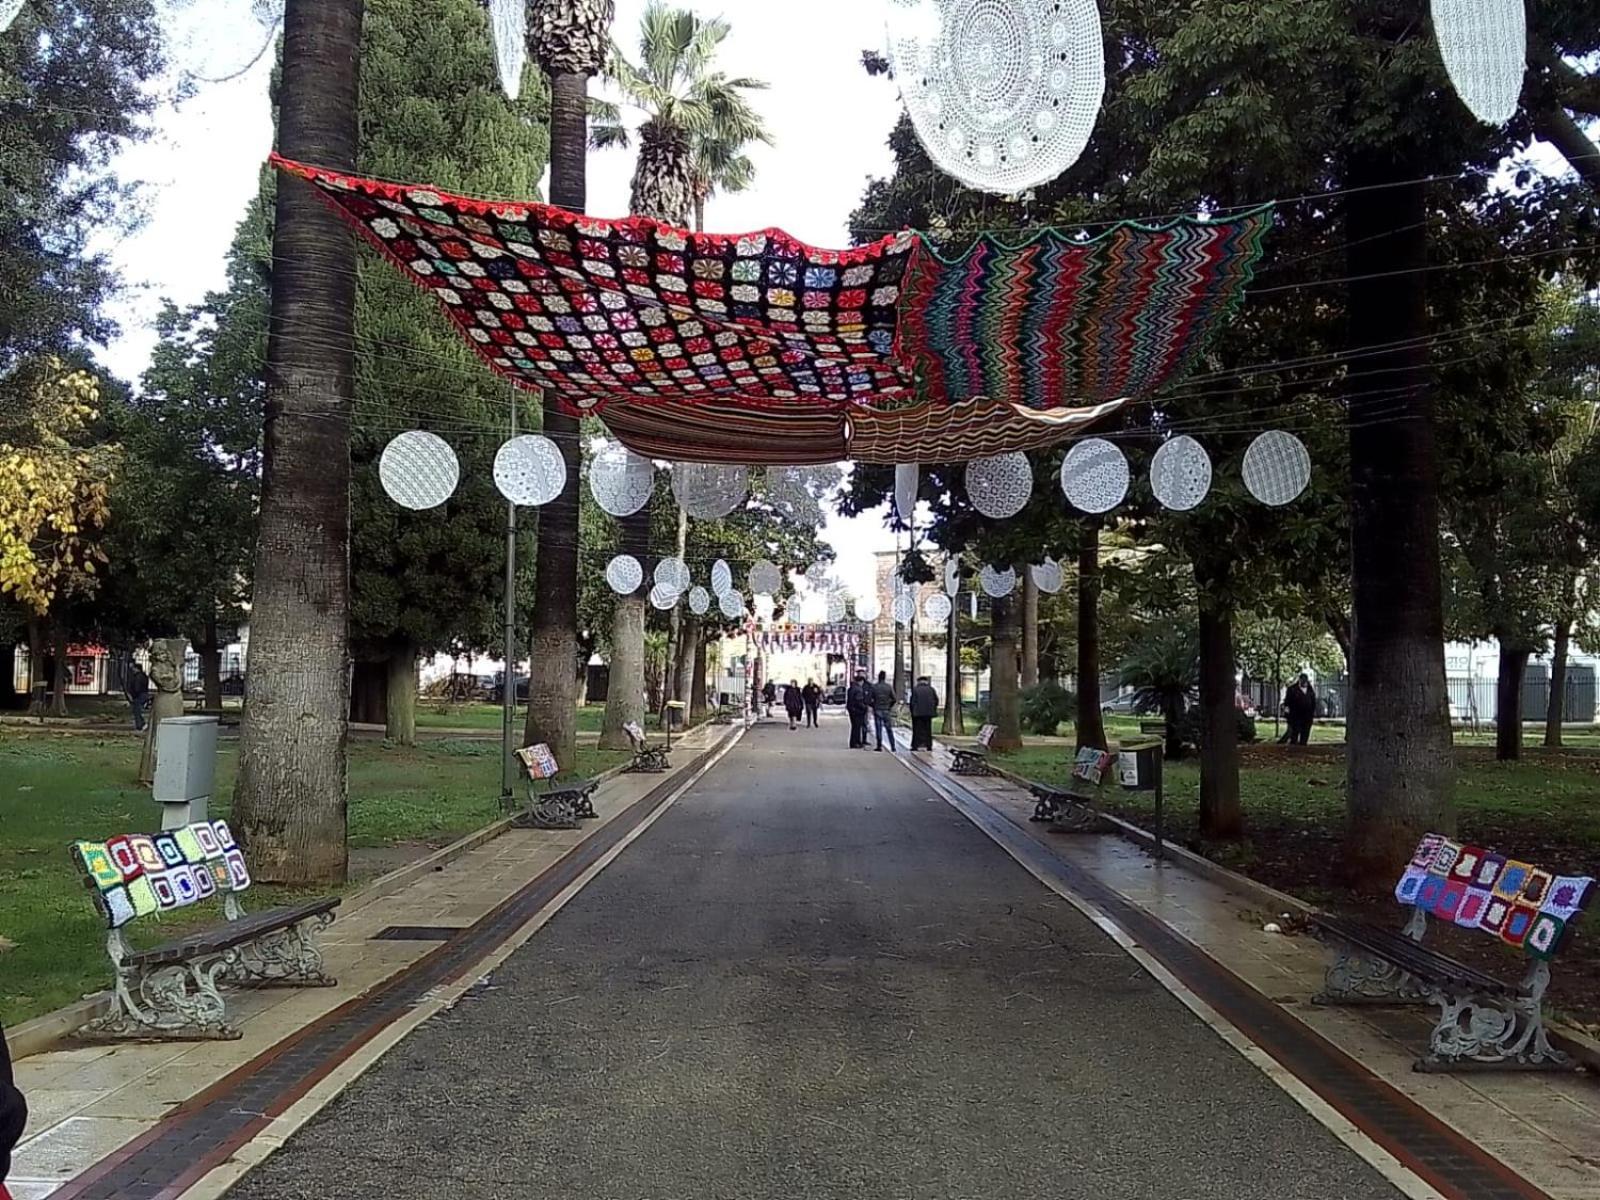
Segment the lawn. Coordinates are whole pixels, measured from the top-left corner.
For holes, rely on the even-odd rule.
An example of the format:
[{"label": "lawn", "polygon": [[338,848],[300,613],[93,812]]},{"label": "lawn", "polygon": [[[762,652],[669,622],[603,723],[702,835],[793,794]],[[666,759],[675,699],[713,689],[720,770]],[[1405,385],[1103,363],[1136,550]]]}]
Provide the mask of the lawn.
[{"label": "lawn", "polygon": [[[434,701],[420,701],[417,710],[417,726],[419,730],[445,728],[481,730],[498,732],[502,728],[503,712],[501,706],[480,702],[451,704]],[[579,706],[577,728],[579,732],[596,733],[600,731],[604,713],[604,705]],[[516,719],[516,727],[520,733],[526,714],[525,709],[519,709]]]},{"label": "lawn", "polygon": [[[134,740],[24,733],[0,739],[0,1024],[10,1024],[59,1006],[107,985],[108,969],[103,949],[104,933],[65,851],[69,841],[158,828],[161,817],[148,792],[134,781],[140,745]],[[441,739],[411,750],[353,742],[349,776],[349,832],[354,884],[482,826],[497,818],[501,765],[496,743]],[[219,757],[218,798],[211,807],[213,816],[228,815],[237,750],[227,743]],[[580,749],[573,773],[592,775],[621,763],[627,754]],[[164,940],[185,926],[183,920],[139,922],[144,940]],[[289,893],[262,886],[246,898],[250,907],[270,907]],[[189,924],[220,920],[220,906],[209,902],[185,913]]]}]

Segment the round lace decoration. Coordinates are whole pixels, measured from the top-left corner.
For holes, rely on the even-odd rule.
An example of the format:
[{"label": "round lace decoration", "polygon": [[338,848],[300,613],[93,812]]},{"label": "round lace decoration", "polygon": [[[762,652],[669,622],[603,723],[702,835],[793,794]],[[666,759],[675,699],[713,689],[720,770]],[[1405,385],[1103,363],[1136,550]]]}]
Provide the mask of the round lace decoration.
[{"label": "round lace decoration", "polygon": [[1489,125],[1504,125],[1516,112],[1522,88],[1527,54],[1526,14],[1523,0],[1432,0],[1432,19],[1443,62],[1458,96],[1477,119]]},{"label": "round lace decoration", "polygon": [[993,519],[1003,519],[1015,516],[1027,504],[1032,492],[1032,471],[1026,454],[1018,451],[993,457],[974,460],[967,464],[965,475],[966,487],[972,503],[980,514]]},{"label": "round lace decoration", "polygon": [[589,478],[591,494],[600,508],[613,517],[626,517],[638,512],[650,501],[653,492],[654,468],[650,460],[635,454],[619,443],[610,443],[595,456],[590,465]]},{"label": "round lace decoration", "polygon": [[835,623],[844,621],[847,615],[847,599],[842,590],[836,590],[829,593],[827,600],[827,609],[826,614],[828,622]]},{"label": "round lace decoration", "polygon": [[820,504],[812,492],[814,477],[810,468],[794,466],[769,466],[766,470],[767,499],[780,516],[796,525],[814,527],[822,525],[823,515]]},{"label": "round lace decoration", "polygon": [[684,561],[675,557],[664,557],[657,563],[653,575],[654,581],[658,586],[676,593],[681,593],[687,590],[691,583],[690,570]]},{"label": "round lace decoration", "polygon": [[488,0],[489,12],[500,79],[508,98],[515,101],[519,96],[527,51],[527,0]]},{"label": "round lace decoration", "polygon": [[855,614],[858,620],[869,623],[876,622],[881,614],[881,606],[877,597],[873,595],[865,595],[856,598],[854,604]]},{"label": "round lace decoration", "polygon": [[1311,467],[1309,452],[1298,438],[1284,431],[1268,431],[1255,439],[1245,454],[1242,467],[1242,478],[1247,489],[1260,503],[1275,507],[1289,504],[1303,493],[1310,481]]},{"label": "round lace decoration", "polygon": [[704,615],[710,607],[711,595],[705,588],[698,585],[690,589],[688,596],[688,605],[692,613],[697,616]]},{"label": "round lace decoration", "polygon": [[894,508],[901,521],[909,525],[913,520],[919,484],[919,467],[916,463],[897,464],[895,468],[894,499]]},{"label": "round lace decoration", "polygon": [[644,578],[643,568],[636,557],[625,554],[613,557],[605,569],[605,578],[609,587],[619,595],[631,595],[638,589]]},{"label": "round lace decoration", "polygon": [[493,470],[496,486],[506,499],[519,506],[536,507],[549,503],[561,495],[567,483],[567,467],[559,449],[553,441],[542,435],[522,435],[506,441],[497,452]]},{"label": "round lace decoration", "polygon": [[737,591],[730,588],[719,596],[718,600],[719,608],[723,615],[730,619],[737,619],[745,616],[745,602],[743,596]]},{"label": "round lace decoration", "polygon": [[1011,196],[1056,178],[1079,158],[1094,128],[1105,92],[1104,44],[1097,0],[888,0],[889,48],[896,78],[919,138],[937,167],[971,187]]},{"label": "round lace decoration", "polygon": [[777,565],[766,559],[759,559],[751,567],[748,576],[748,586],[752,592],[773,595],[780,591],[782,586],[782,575]]},{"label": "round lace decoration", "polygon": [[427,510],[443,504],[453,495],[459,482],[460,471],[458,458],[449,445],[437,435],[422,431],[408,431],[400,434],[388,443],[382,454],[379,465],[379,478],[384,491],[397,505],[414,510]]},{"label": "round lace decoration", "polygon": [[1034,585],[1040,592],[1053,595],[1060,591],[1064,582],[1064,576],[1061,566],[1052,558],[1047,558],[1040,564],[1034,565],[1029,568]]},{"label": "round lace decoration", "polygon": [[1060,473],[1060,486],[1067,499],[1075,508],[1088,513],[1105,513],[1120,504],[1126,497],[1130,482],[1129,466],[1123,452],[1113,443],[1101,438],[1092,438],[1074,443],[1064,458]]},{"label": "round lace decoration", "polygon": [[674,495],[681,509],[692,518],[713,520],[727,517],[746,500],[748,489],[748,472],[744,466],[704,463],[676,463],[672,469],[672,484]]},{"label": "round lace decoration", "polygon": [[892,614],[897,623],[904,625],[909,625],[916,614],[916,601],[914,595],[905,591],[900,591],[893,599],[891,608]]},{"label": "round lace decoration", "polygon": [[711,573],[711,586],[713,594],[719,598],[732,589],[733,582],[731,569],[726,561],[722,559],[717,559],[714,564]]},{"label": "round lace decoration", "polygon": [[1010,595],[1014,590],[1018,581],[1017,573],[1014,568],[1008,567],[1003,570],[997,570],[991,566],[985,565],[980,572],[980,583],[984,592],[992,598],[1002,598]]},{"label": "round lace decoration", "polygon": [[669,610],[675,606],[682,593],[658,584],[651,589],[648,599],[654,608],[664,611]]},{"label": "round lace decoration", "polygon": [[829,570],[829,563],[819,560],[807,566],[804,573],[806,580],[815,587],[819,587],[826,582]]},{"label": "round lace decoration", "polygon": [[936,592],[929,595],[923,603],[922,610],[924,616],[930,625],[937,627],[947,623],[953,611],[953,604],[951,598],[944,594]]},{"label": "round lace decoration", "polygon": [[943,578],[945,591],[948,596],[953,597],[960,591],[960,561],[958,556],[953,556],[945,561]]},{"label": "round lace decoration", "polygon": [[751,604],[756,617],[762,621],[768,621],[773,618],[775,611],[775,601],[773,596],[764,593],[751,596]]},{"label": "round lace decoration", "polygon": [[1186,435],[1178,435],[1165,443],[1156,451],[1151,464],[1151,484],[1155,497],[1164,507],[1176,511],[1190,511],[1208,495],[1212,478],[1212,465],[1208,454],[1198,442]]}]

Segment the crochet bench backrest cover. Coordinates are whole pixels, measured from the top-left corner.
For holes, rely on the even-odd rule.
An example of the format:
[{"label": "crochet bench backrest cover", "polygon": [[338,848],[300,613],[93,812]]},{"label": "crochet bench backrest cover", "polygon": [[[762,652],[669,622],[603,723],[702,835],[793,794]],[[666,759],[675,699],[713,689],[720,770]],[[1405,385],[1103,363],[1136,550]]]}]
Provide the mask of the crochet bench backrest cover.
[{"label": "crochet bench backrest cover", "polygon": [[69,848],[99,911],[110,929],[119,929],[136,919],[182,908],[213,897],[246,890],[251,882],[243,854],[225,820],[194,823],[161,833],[119,835],[102,842],[78,841]]}]

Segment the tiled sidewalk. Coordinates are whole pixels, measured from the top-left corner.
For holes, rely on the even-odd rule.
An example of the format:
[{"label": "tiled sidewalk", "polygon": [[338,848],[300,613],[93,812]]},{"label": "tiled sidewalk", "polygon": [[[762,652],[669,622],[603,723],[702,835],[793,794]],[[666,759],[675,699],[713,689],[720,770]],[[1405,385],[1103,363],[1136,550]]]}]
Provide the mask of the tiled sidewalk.
[{"label": "tiled sidewalk", "polygon": [[[88,1168],[151,1133],[173,1111],[319,1021],[387,983],[474,926],[498,911],[586,843],[605,840],[610,825],[667,781],[688,781],[696,758],[733,731],[726,727],[701,727],[674,744],[674,770],[667,774],[620,775],[604,783],[593,799],[599,818],[571,831],[510,830],[393,893],[368,900],[358,892],[319,939],[336,988],[231,991],[230,1009],[244,1036],[232,1042],[178,1042],[78,1047],[37,1054],[15,1063],[17,1083],[30,1103],[30,1123],[15,1155],[8,1185],[16,1200],[78,1194],[77,1185],[63,1187]],[[397,927],[411,927],[412,937],[377,936]],[[468,961],[489,961],[497,945]]]},{"label": "tiled sidewalk", "polygon": [[[1263,932],[1262,926],[1279,915],[1169,860],[1158,864],[1149,853],[1114,834],[1064,834],[1030,821],[1034,799],[1002,776],[962,777],[957,782],[1061,859],[1160,921],[1289,1014],[1556,1200],[1600,1200],[1600,1079],[1581,1073],[1517,1073],[1418,1074],[1411,1067],[1426,1045],[1432,1009],[1323,1007],[1309,1003],[1322,984],[1327,955],[1315,939]],[[948,767],[942,750],[933,757],[936,770]]]}]

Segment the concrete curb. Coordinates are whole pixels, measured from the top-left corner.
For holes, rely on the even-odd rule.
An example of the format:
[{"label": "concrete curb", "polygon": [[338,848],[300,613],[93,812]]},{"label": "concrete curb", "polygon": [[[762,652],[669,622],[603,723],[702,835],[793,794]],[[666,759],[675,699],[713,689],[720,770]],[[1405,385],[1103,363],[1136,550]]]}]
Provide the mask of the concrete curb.
[{"label": "concrete curb", "polygon": [[[1186,869],[1258,904],[1275,913],[1295,913],[1306,916],[1319,911],[1312,905],[1225,867],[1183,846],[1164,839],[1162,845],[1163,853]],[[1570,1054],[1594,1073],[1600,1074],[1600,1042],[1582,1031],[1551,1019],[1548,1029],[1552,1041],[1558,1048]],[[1145,830],[1111,814],[1098,811],[1098,816],[1120,836],[1148,850],[1154,850],[1155,837]],[[993,773],[1026,790],[1032,782],[991,762],[988,767]]]}]

